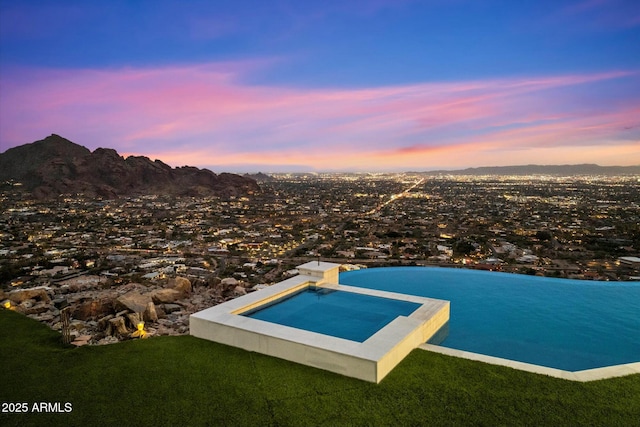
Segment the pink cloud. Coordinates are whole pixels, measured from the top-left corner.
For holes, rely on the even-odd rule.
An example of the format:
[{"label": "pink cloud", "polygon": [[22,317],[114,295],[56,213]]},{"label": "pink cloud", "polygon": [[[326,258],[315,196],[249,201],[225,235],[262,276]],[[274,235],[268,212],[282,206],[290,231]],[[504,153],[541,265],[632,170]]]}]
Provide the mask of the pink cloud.
[{"label": "pink cloud", "polygon": [[2,76],[0,110],[4,122],[0,129],[2,149],[39,139],[54,131],[92,149],[101,146],[113,147],[123,153],[148,155],[175,165],[314,165],[317,169],[390,168],[417,167],[474,160],[472,153],[510,153],[516,150],[553,149],[602,145],[627,145],[636,143],[624,127],[636,126],[640,103],[637,96],[627,100],[599,104],[586,109],[580,102],[580,94],[598,90],[598,85],[627,78],[637,83],[638,73],[623,71],[587,74],[404,85],[356,89],[306,89],[241,83],[241,77],[264,65],[260,60],[149,69],[85,70],[26,70]]},{"label": "pink cloud", "polygon": [[566,24],[576,25],[576,22],[594,29],[622,29],[634,27],[640,24],[640,6],[636,0],[585,0],[562,7],[551,20]]},{"label": "pink cloud", "polygon": [[472,164],[493,165],[536,162],[546,164],[552,164],[560,162],[573,163],[580,162],[601,163],[605,159],[610,159],[608,164],[638,164],[640,160],[640,132],[634,130],[632,123],[637,123],[640,116],[640,108],[631,109],[592,117],[576,117],[540,122],[534,120],[515,129],[501,130],[464,139],[448,145],[415,145],[379,153],[380,158],[386,158],[388,163],[393,159],[398,164],[410,162],[414,159],[421,159],[425,161],[437,156],[440,164],[448,162],[454,167]]}]

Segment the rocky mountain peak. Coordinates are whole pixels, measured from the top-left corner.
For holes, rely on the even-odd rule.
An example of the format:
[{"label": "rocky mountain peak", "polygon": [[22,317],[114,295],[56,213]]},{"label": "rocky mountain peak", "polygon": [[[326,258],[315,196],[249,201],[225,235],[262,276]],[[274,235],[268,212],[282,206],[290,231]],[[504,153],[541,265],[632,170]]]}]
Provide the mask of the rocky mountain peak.
[{"label": "rocky mountain peak", "polygon": [[260,190],[254,179],[232,174],[216,174],[208,170],[191,167],[174,168],[159,160],[153,161],[143,156],[130,156],[125,159],[114,150],[109,148],[98,148],[93,152],[58,135],[53,134],[42,140],[9,149],[0,155],[0,182],[20,182],[24,190],[37,198],[56,197],[63,194],[81,194],[91,197],[115,197],[146,194],[165,194],[181,196],[227,196],[251,193]]}]

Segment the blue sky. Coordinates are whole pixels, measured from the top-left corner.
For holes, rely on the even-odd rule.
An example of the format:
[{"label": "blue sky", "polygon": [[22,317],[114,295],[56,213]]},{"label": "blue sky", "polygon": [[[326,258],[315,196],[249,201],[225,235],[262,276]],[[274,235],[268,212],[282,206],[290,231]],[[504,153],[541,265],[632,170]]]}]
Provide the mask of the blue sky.
[{"label": "blue sky", "polygon": [[640,164],[640,1],[620,0],[534,1],[475,1],[346,0],[340,1],[106,1],[25,1],[0,3],[0,151],[57,133],[89,148],[113,147],[123,154],[143,154],[177,166],[188,164],[220,171],[339,170],[421,170],[532,163],[551,164],[567,163]]}]

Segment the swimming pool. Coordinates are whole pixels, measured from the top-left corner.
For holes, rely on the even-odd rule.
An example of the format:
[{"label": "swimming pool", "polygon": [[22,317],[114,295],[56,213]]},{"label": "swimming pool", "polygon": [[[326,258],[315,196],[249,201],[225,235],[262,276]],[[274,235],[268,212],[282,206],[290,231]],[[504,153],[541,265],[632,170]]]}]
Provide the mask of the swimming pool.
[{"label": "swimming pool", "polygon": [[451,301],[448,336],[439,345],[451,348],[570,371],[575,371],[640,361],[640,282],[600,282],[560,279],[481,271],[431,267],[385,267],[340,273],[340,284]]},{"label": "swimming pool", "polygon": [[422,305],[417,303],[335,290],[308,288],[271,304],[243,314],[252,318],[359,342],[363,342],[369,338],[399,316],[408,316]]},{"label": "swimming pool", "polygon": [[[284,359],[367,381],[378,383],[413,350],[422,346],[449,320],[449,301],[338,284],[340,264],[312,261],[297,267],[299,274],[265,288],[213,306],[193,314],[189,318],[190,334],[196,337]],[[364,335],[337,337],[359,323],[367,324]],[[324,327],[329,322],[335,326],[326,330],[312,331],[317,326]],[[299,325],[288,326],[290,319],[303,322]],[[270,313],[271,320],[262,320],[257,317]],[[358,335],[362,332],[358,326]]]}]

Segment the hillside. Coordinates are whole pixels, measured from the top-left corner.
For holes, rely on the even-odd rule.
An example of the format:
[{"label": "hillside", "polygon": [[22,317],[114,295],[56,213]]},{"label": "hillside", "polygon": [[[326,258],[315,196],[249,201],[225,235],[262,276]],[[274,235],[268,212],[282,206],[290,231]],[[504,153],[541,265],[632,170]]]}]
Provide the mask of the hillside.
[{"label": "hillside", "polygon": [[93,152],[58,135],[53,134],[45,139],[10,149],[0,155],[0,182],[21,183],[24,190],[37,198],[48,198],[66,194],[80,194],[91,197],[115,198],[125,196],[148,194],[161,194],[181,196],[225,196],[245,194],[258,191],[259,187],[255,180],[250,178],[228,173],[216,174],[209,170],[186,166],[177,168],[173,168],[159,160],[152,161],[145,156],[131,156],[124,158],[113,149],[99,148]]}]

